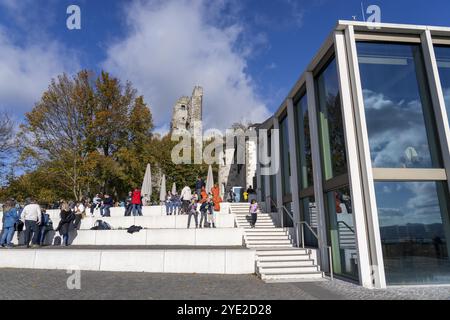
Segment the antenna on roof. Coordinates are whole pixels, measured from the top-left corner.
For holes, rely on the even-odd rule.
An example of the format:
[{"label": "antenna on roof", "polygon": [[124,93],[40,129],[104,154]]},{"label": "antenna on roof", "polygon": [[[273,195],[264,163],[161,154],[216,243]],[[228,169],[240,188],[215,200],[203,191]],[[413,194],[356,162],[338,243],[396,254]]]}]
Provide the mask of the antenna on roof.
[{"label": "antenna on roof", "polygon": [[366,21],[364,9],[364,5],[362,0],[361,2],[361,9],[363,20],[364,21]]}]

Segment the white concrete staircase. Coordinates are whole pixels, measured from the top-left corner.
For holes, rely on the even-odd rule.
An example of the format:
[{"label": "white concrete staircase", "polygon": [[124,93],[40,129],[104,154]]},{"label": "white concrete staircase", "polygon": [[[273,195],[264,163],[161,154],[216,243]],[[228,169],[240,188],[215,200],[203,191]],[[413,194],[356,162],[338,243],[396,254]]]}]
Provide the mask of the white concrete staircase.
[{"label": "white concrete staircase", "polygon": [[316,263],[317,259],[314,249],[303,249],[294,247],[291,237],[288,233],[287,229],[281,228],[277,228],[269,214],[265,213],[259,214],[255,228],[251,228],[250,224],[249,203],[233,203],[230,207],[230,211],[235,217],[236,227],[244,229],[244,238],[246,246],[256,250],[256,271],[263,281],[268,282],[294,282],[317,281],[324,281],[324,275]]}]

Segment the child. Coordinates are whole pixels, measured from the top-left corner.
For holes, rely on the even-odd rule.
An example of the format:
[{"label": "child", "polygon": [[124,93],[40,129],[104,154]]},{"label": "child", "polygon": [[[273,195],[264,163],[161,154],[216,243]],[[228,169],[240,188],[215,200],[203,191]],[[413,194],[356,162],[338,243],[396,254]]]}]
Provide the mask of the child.
[{"label": "child", "polygon": [[259,210],[259,207],[255,199],[254,198],[251,202],[250,208],[249,211],[251,215],[251,228],[255,228],[256,223],[257,219],[257,215]]}]

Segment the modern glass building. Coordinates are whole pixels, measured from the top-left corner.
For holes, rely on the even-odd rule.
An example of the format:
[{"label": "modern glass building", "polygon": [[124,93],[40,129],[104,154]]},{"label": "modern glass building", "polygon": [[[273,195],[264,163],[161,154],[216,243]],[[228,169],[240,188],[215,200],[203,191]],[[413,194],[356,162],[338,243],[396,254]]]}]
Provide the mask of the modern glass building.
[{"label": "modern glass building", "polygon": [[258,129],[279,129],[279,145],[280,169],[272,176],[261,175],[261,167],[257,167],[258,194],[262,203],[280,209],[286,221],[291,219],[286,211],[292,212],[294,221],[287,225],[297,229],[299,242],[310,248],[317,248],[323,270],[329,271],[332,266],[335,276],[355,281],[368,288],[382,288],[393,285],[450,284],[450,227],[449,204],[450,146],[450,28],[409,25],[375,24],[351,21],[340,21],[275,114],[261,125]]}]

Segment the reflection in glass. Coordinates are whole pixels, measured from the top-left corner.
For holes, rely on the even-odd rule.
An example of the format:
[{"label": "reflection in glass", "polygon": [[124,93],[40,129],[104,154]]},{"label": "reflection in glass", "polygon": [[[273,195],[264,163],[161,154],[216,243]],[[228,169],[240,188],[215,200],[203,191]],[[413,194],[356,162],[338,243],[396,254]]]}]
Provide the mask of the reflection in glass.
[{"label": "reflection in glass", "polygon": [[448,191],[444,184],[440,182],[375,182],[381,238],[387,285],[414,284],[431,284],[448,283],[450,279],[450,267],[447,240],[450,232],[446,198]]},{"label": "reflection in glass", "polygon": [[[269,176],[269,186],[270,198],[272,201],[268,200],[270,201],[270,207],[272,212],[276,212],[277,211],[276,204],[277,200],[276,183],[276,176],[275,174]],[[269,133],[268,138],[268,156],[271,157],[272,155],[272,137]]]},{"label": "reflection in glass", "polygon": [[313,177],[311,145],[310,134],[308,110],[307,98],[305,94],[299,101],[296,106],[297,129],[298,145],[298,153],[300,190],[313,186]]},{"label": "reflection in glass", "polygon": [[290,178],[291,174],[290,165],[289,142],[288,119],[286,115],[280,122],[280,129],[281,151],[281,167],[283,190],[283,195],[287,195],[291,194],[291,187]]},{"label": "reflection in glass", "polygon": [[437,62],[440,78],[444,96],[445,99],[445,103],[447,111],[447,115],[450,123],[450,47],[446,46],[435,46],[434,51],[435,49],[435,54]]},{"label": "reflection in glass", "polygon": [[344,187],[327,193],[326,194],[327,215],[329,238],[331,242],[333,257],[333,265],[335,273],[344,276],[357,280],[358,278],[358,264],[355,232],[351,197],[349,187]]},{"label": "reflection in glass", "polygon": [[382,168],[421,168],[440,167],[440,158],[435,137],[434,119],[422,54],[420,45],[358,42],[357,47],[369,139],[373,167]]},{"label": "reflection in glass", "polygon": [[[318,234],[318,209],[316,205],[315,198],[313,197],[302,198],[300,203],[302,211],[303,216],[303,220],[308,223],[316,234]],[[309,247],[318,247],[318,243],[317,239],[309,229],[304,225],[305,239],[305,245]]]},{"label": "reflection in glass", "polygon": [[322,152],[323,170],[325,180],[347,173],[347,167],[345,139],[343,128],[343,123],[341,109],[341,105],[338,79],[335,58],[329,64],[316,79],[319,109],[318,114]]}]

